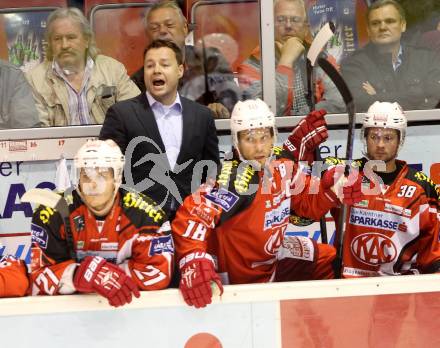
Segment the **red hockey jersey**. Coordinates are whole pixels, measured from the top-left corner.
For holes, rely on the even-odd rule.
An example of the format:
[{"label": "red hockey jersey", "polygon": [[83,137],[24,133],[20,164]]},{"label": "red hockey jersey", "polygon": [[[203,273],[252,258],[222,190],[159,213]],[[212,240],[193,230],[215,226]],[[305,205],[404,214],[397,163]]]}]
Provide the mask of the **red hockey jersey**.
[{"label": "red hockey jersey", "polygon": [[[390,186],[383,185],[378,189],[381,193],[373,195],[349,208],[347,215],[343,247],[343,265],[342,273],[343,277],[356,277],[440,272],[439,221],[439,195],[434,183],[424,174],[413,169],[402,161],[397,161],[400,171]],[[360,172],[363,176],[363,191],[373,188],[372,172],[368,173],[363,169],[368,160],[364,158],[353,162],[353,166],[359,167]],[[325,161],[329,164],[342,163],[337,159],[328,157]],[[335,209],[332,214],[338,222],[339,210]]]},{"label": "red hockey jersey", "polygon": [[120,189],[114,205],[104,221],[97,220],[82,201],[76,191],[69,197],[70,219],[74,248],[77,260],[72,259],[66,239],[65,229],[61,216],[55,211],[50,208],[41,206],[34,213],[32,221],[32,260],[31,267],[32,295],[47,294],[51,295],[60,294],[68,294],[76,291],[73,284],[73,276],[78,263],[88,255],[98,255],[120,266],[137,284],[141,290],[155,290],[162,289],[168,286],[173,268],[174,248],[169,223],[164,212],[152,201],[144,195],[127,191]]},{"label": "red hockey jersey", "polygon": [[0,297],[13,297],[24,296],[28,288],[29,284],[26,266],[23,261],[15,258],[11,256],[5,256],[0,259]]},{"label": "red hockey jersey", "polygon": [[[273,162],[270,170],[264,176],[262,171],[256,171],[249,165],[237,160],[225,161],[214,185],[209,187],[203,187],[187,198],[179,209],[172,224],[173,236],[176,247],[176,253],[179,260],[187,254],[197,251],[206,251],[214,256],[217,261],[217,267],[223,282],[233,284],[263,282],[269,281],[273,275],[276,266],[277,256],[291,213],[314,219],[318,219],[337,203],[335,197],[320,189],[319,181],[313,189],[309,174],[300,172],[293,162],[284,158]],[[295,250],[299,258],[313,258],[313,252],[301,245],[297,245]],[[291,192],[291,181],[294,172],[296,188]],[[315,194],[308,194],[311,190],[315,190]]]}]

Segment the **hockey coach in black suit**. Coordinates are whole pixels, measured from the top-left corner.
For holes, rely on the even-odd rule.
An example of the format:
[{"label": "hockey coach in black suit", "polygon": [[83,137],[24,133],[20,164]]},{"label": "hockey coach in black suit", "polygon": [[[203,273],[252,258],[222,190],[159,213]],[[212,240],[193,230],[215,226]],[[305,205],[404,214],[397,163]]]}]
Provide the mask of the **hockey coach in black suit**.
[{"label": "hockey coach in black suit", "polygon": [[[184,198],[191,193],[191,187],[196,189],[200,183],[200,172],[207,172],[202,167],[200,161],[210,160],[214,176],[214,164],[219,165],[218,139],[212,112],[206,107],[180,96],[177,91],[178,83],[183,74],[182,53],[175,43],[164,40],[155,40],[146,48],[144,56],[144,77],[147,91],[136,97],[114,104],[108,111],[100,133],[100,139],[112,139],[119,145],[126,158],[126,165],[124,173],[125,183],[148,195],[161,205],[171,218]],[[193,172],[195,177],[192,186]]]}]

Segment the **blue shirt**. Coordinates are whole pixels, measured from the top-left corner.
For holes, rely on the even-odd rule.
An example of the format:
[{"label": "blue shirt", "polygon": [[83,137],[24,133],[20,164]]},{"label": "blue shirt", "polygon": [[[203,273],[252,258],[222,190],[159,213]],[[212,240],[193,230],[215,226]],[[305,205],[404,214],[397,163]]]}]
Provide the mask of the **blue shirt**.
[{"label": "blue shirt", "polygon": [[394,64],[393,62],[393,67],[394,71],[396,71],[398,67],[402,64],[402,57],[403,55],[402,46],[400,46],[398,54],[396,58],[396,62]]},{"label": "blue shirt", "polygon": [[147,90],[146,95],[156,120],[161,138],[164,145],[167,157],[171,170],[175,169],[174,168],[180,151],[182,140],[183,123],[182,118],[182,107],[180,98],[177,92],[175,101],[170,105],[165,105],[154,99],[154,98]]}]

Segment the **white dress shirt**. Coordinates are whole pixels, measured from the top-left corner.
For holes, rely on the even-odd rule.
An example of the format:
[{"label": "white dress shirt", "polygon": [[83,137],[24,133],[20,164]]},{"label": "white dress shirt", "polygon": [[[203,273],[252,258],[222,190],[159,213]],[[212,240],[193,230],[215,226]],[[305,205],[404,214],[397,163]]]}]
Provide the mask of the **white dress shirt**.
[{"label": "white dress shirt", "polygon": [[164,105],[158,101],[147,91],[146,94],[147,98],[156,120],[161,138],[164,145],[167,157],[171,170],[174,169],[180,150],[182,142],[183,121],[182,120],[182,107],[180,98],[177,92],[175,101],[170,105]]}]

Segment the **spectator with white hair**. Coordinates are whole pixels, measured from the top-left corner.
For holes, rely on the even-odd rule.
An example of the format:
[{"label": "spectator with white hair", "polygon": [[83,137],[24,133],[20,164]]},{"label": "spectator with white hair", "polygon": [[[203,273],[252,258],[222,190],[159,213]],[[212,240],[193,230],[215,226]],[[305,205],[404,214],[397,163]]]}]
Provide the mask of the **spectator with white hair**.
[{"label": "spectator with white hair", "polygon": [[141,92],[130,79],[123,64],[109,57],[99,54],[90,24],[80,10],[75,8],[60,8],[51,13],[47,22],[46,39],[48,44],[46,60],[27,73],[27,78],[31,86],[41,122],[46,126],[82,125],[103,123],[107,109],[116,102],[137,96]]},{"label": "spectator with white hair", "polygon": [[[240,89],[234,80],[234,76],[229,63],[219,49],[208,45],[195,46],[185,45],[185,39],[189,32],[187,21],[181,10],[175,1],[164,0],[155,3],[146,16],[146,34],[150,42],[159,39],[171,41],[175,43],[183,53],[184,67],[184,73],[179,83],[179,92],[182,96],[207,106],[213,113],[215,118],[229,118],[233,107],[241,97]],[[146,90],[144,79],[144,67],[135,72],[131,77],[142,92]]]}]

